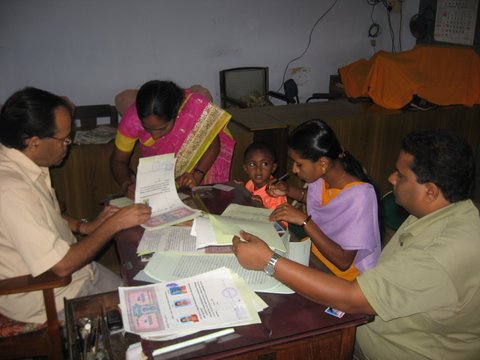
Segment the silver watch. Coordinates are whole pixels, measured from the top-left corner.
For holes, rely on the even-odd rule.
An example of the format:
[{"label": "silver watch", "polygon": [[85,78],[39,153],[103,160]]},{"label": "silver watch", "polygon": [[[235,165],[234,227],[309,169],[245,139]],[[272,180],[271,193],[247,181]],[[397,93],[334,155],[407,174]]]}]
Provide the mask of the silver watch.
[{"label": "silver watch", "polygon": [[264,271],[265,273],[270,276],[273,276],[275,272],[275,268],[276,264],[281,256],[279,254],[275,253],[271,256],[271,257],[266,265],[265,264]]}]

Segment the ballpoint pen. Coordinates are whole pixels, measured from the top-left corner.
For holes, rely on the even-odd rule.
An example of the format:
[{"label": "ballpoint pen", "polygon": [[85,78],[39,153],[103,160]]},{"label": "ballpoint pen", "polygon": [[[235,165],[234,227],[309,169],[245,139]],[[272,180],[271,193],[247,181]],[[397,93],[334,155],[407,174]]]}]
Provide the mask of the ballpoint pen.
[{"label": "ballpoint pen", "polygon": [[157,349],[152,352],[152,356],[156,356],[177,350],[194,345],[207,342],[212,341],[220,337],[225,336],[231,334],[235,332],[233,328],[228,328],[219,331],[202,336],[195,338],[182,342]]},{"label": "ballpoint pen", "polygon": [[291,174],[287,173],[278,178],[273,181],[270,185],[273,185],[279,182],[280,181],[284,180],[286,178]]}]

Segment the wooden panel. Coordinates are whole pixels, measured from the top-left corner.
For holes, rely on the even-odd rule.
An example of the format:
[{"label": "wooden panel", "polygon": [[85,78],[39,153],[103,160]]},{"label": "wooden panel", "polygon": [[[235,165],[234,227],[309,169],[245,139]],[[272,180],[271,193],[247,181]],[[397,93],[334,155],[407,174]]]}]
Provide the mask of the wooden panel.
[{"label": "wooden panel", "polygon": [[[469,107],[459,106],[440,107],[429,111],[410,111],[388,110],[371,103],[352,103],[345,99],[340,100],[258,108],[258,111],[267,115],[288,126],[289,133],[297,126],[305,121],[315,118],[323,119],[330,125],[337,135],[343,147],[354,155],[364,166],[382,194],[390,190],[391,186],[388,182],[388,176],[393,171],[403,136],[414,129],[447,129],[464,136],[476,153],[480,142],[480,106]],[[236,114],[236,121],[241,124],[244,118],[240,109]],[[285,167],[291,168],[287,160]],[[289,181],[295,181],[292,176]]]}]

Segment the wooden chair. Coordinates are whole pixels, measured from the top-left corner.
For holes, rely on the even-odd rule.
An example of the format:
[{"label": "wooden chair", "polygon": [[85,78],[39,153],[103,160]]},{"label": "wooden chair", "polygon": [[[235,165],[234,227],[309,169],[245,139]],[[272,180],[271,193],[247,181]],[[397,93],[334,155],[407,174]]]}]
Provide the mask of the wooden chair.
[{"label": "wooden chair", "polygon": [[30,275],[22,276],[8,279],[0,280],[0,295],[6,295],[34,291],[43,291],[43,295],[46,311],[47,321],[44,327],[35,331],[7,337],[0,337],[0,359],[11,359],[24,357],[41,356],[48,356],[49,359],[63,359],[62,341],[55,303],[54,288],[62,287],[68,285],[71,281],[71,276],[61,277],[57,276],[52,271],[48,271],[43,274],[34,278]]},{"label": "wooden chair", "polygon": [[116,127],[118,124],[118,113],[115,107],[111,105],[107,104],[101,104],[97,105],[76,106],[74,110],[73,119],[80,121],[80,129],[85,130],[89,130],[94,128],[98,126],[100,119],[105,118],[109,120],[108,124]]}]

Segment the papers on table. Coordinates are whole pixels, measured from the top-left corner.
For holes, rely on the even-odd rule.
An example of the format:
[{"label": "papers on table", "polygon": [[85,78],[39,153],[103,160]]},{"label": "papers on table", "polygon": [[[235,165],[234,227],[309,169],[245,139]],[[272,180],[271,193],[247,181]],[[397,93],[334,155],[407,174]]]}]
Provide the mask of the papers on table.
[{"label": "papers on table", "polygon": [[201,249],[197,250],[196,241],[196,237],[191,235],[191,226],[172,226],[164,228],[145,231],[137,248],[137,255],[141,255],[154,252],[186,253],[205,253],[205,250]]},{"label": "papers on table", "polygon": [[[200,273],[209,271],[221,267],[229,268],[243,278],[249,287],[256,292],[283,293],[294,293],[291,289],[284,285],[274,278],[267,275],[261,271],[246,270],[239,264],[234,254],[207,254],[197,255],[173,253],[155,253],[150,260],[144,270],[145,275],[158,281],[172,281],[180,278],[193,276]],[[289,243],[287,257],[292,260],[307,266],[309,261],[311,244],[310,240],[305,241]],[[287,232],[282,239],[288,242],[289,236]]]},{"label": "papers on table", "polygon": [[216,270],[192,277],[179,279],[174,282],[168,282],[136,287],[120,287],[119,291],[123,322],[126,331],[138,334],[144,338],[159,340],[172,339],[203,330],[260,323],[258,312],[266,308],[267,304],[252,291],[248,287],[240,277],[226,268],[221,268]]},{"label": "papers on table", "polygon": [[[243,230],[257,236],[265,241],[273,250],[277,250],[284,253],[286,252],[286,248],[276,230],[273,222],[269,221],[269,215],[274,210],[270,209],[260,208],[235,204],[230,204],[224,211],[221,216],[208,214],[208,216],[213,228],[215,235],[216,245],[232,245],[233,236],[238,234]],[[198,234],[198,230],[195,232]]]},{"label": "papers on table", "polygon": [[105,125],[102,125],[90,130],[79,130],[75,131],[74,144],[105,144],[113,140],[115,136],[117,129],[113,127]]},{"label": "papers on table", "polygon": [[174,175],[175,165],[176,160],[173,153],[171,154],[160,155],[144,158],[140,158],[137,173],[135,195],[135,203],[144,203],[149,205],[152,209],[152,217],[142,226],[148,229],[160,228],[190,220],[199,215],[200,211],[192,209],[183,203],[177,194]]}]

